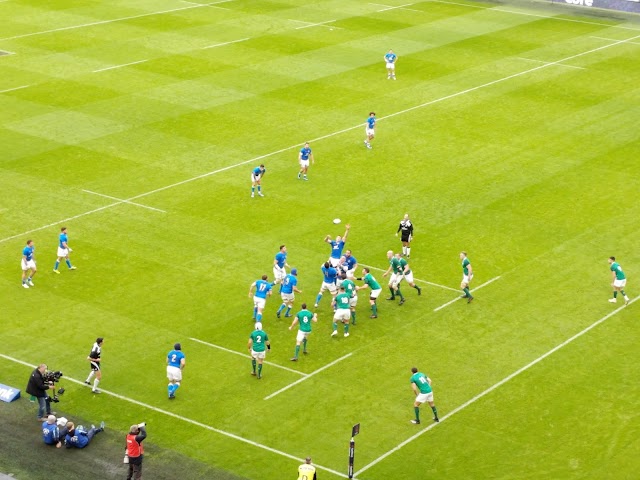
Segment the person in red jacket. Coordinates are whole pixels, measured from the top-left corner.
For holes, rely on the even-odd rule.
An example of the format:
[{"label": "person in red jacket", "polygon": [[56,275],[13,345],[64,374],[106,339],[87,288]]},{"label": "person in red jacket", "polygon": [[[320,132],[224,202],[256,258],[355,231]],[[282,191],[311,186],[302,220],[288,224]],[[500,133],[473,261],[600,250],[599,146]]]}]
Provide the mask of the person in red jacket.
[{"label": "person in red jacket", "polygon": [[139,423],[141,424],[131,426],[130,431],[126,438],[126,449],[129,466],[127,480],[140,480],[142,477],[142,465],[144,449],[142,443],[147,436],[145,423]]}]

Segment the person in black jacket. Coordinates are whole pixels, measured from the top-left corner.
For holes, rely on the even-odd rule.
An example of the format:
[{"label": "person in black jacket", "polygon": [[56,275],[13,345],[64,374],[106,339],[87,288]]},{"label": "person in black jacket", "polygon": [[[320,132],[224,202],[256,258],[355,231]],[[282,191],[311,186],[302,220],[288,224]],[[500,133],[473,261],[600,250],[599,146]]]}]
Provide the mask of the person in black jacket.
[{"label": "person in black jacket", "polygon": [[48,415],[55,415],[55,412],[51,412],[50,398],[47,392],[48,389],[53,387],[53,383],[46,384],[43,376],[47,369],[47,364],[40,364],[32,373],[25,391],[38,399],[39,407],[37,418],[39,422],[47,421]]}]

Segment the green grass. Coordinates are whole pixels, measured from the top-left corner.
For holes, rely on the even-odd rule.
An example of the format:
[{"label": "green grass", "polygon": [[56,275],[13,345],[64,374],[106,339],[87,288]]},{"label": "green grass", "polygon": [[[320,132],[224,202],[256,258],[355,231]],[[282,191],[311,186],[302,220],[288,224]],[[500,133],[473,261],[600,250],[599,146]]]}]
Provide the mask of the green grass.
[{"label": "green grass", "polygon": [[[46,363],[65,372],[67,392],[56,410],[85,424],[105,419],[110,428],[83,453],[44,449],[29,401],[0,406],[1,432],[0,468],[22,479],[46,479],[53,473],[93,471],[92,478],[121,478],[120,455],[128,425],[147,420],[149,449],[145,464],[149,478],[293,478],[299,460],[311,454],[318,465],[345,475],[350,428],[360,421],[355,470],[359,479],[631,479],[639,467],[638,418],[634,413],[639,368],[634,304],[415,438],[409,372],[415,364],[433,379],[437,406],[443,417],[612,312],[607,256],[616,255],[629,277],[629,295],[637,298],[639,189],[637,126],[640,120],[638,44],[611,42],[640,37],[637,18],[578,17],[575,10],[522,3],[506,6],[468,2],[422,2],[388,11],[364,1],[236,0],[210,7],[168,0],[113,1],[59,0],[52,5],[30,0],[0,2],[4,22],[0,48],[16,54],[0,57],[0,91],[28,86],[0,94],[1,173],[0,298],[3,308],[0,338],[0,383],[24,387],[31,369],[26,364]],[[457,289],[460,275],[458,252],[467,249],[476,273],[475,287],[501,277],[479,290],[473,305],[458,301],[436,311],[459,293],[425,284],[422,297],[405,287],[408,300],[402,308],[380,299],[380,319],[370,321],[366,295],[360,295],[357,324],[349,338],[332,339],[329,300],[323,299],[307,356],[292,364],[295,335],[275,315],[278,298],[268,300],[264,324],[274,346],[267,361],[307,374],[340,361],[268,400],[264,399],[303,377],[269,364],[260,383],[250,376],[248,359],[193,341],[191,337],[244,354],[252,324],[248,285],[270,269],[279,244],[288,245],[289,263],[299,269],[300,303],[313,304],[321,280],[319,266],[330,252],[321,238],[344,233],[330,223],[335,216],[353,225],[347,244],[361,263],[386,268],[385,251],[401,247],[394,230],[406,211],[417,226],[410,264],[417,278]],[[165,355],[180,340],[188,359],[184,382],[175,402],[166,401]],[[86,356],[96,336],[104,336],[104,395],[96,396],[76,382],[88,374]],[[26,239],[34,238],[39,269],[33,290],[20,289],[18,261]],[[66,224],[78,271],[52,275],[57,233]],[[309,139],[317,161],[307,182],[296,181],[298,148]],[[249,199],[249,172],[265,162],[264,198]],[[363,121],[372,109],[380,118],[373,150],[363,147]],[[382,56],[391,47],[399,54],[398,81],[386,81]],[[136,202],[163,212],[97,196],[85,190]],[[305,23],[333,21],[325,26],[296,29]],[[320,478],[342,478],[321,469]]]}]

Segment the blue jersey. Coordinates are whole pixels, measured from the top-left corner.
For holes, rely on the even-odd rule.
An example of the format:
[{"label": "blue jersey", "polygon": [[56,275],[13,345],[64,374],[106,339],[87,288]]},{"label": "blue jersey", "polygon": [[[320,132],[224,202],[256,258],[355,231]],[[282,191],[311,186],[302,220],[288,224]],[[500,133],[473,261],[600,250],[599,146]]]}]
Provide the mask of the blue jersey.
[{"label": "blue jersey", "polygon": [[357,262],[356,258],[352,256],[345,257],[346,259],[346,263],[349,270],[354,270],[352,269],[356,266]]},{"label": "blue jersey", "polygon": [[286,252],[279,252],[275,255],[275,259],[279,268],[283,268],[284,267],[286,263],[286,259],[287,255]]},{"label": "blue jersey", "polygon": [[325,283],[335,283],[337,278],[337,270],[333,267],[326,268],[323,264],[322,269],[323,274]]},{"label": "blue jersey", "polygon": [[395,63],[397,56],[396,54],[392,53],[386,53],[384,57],[386,62],[389,63]]},{"label": "blue jersey", "polygon": [[265,171],[266,173],[266,168],[264,171],[259,168],[261,167],[257,167],[253,169],[252,174],[257,177],[258,176],[264,175]]},{"label": "blue jersey", "polygon": [[59,236],[59,247],[62,248],[66,248],[66,245],[68,241],[68,238],[66,233],[61,233]]},{"label": "blue jersey", "polygon": [[287,274],[282,283],[281,293],[285,294],[289,294],[293,293],[293,289],[297,284],[297,277],[291,274]]},{"label": "blue jersey", "polygon": [[52,445],[56,444],[59,440],[59,430],[57,424],[50,424],[47,422],[42,423],[43,435],[43,439],[45,444]]},{"label": "blue jersey", "polygon": [[167,356],[168,360],[168,365],[174,367],[180,368],[181,364],[181,360],[185,358],[185,354],[180,350],[173,350],[169,352]]},{"label": "blue jersey", "polygon": [[307,147],[305,147],[300,150],[300,159],[304,161],[308,160],[310,155],[311,155],[311,148]]},{"label": "blue jersey", "polygon": [[66,447],[69,448],[73,447],[78,448],[83,448],[88,445],[89,439],[85,432],[79,430],[79,428],[76,428],[73,435],[67,434],[65,438]]},{"label": "blue jersey", "polygon": [[34,247],[32,246],[26,246],[23,250],[23,256],[25,256],[27,261],[31,261],[33,258]]},{"label": "blue jersey", "polygon": [[367,125],[369,129],[374,129],[376,121],[376,117],[371,117],[371,116],[367,118]]},{"label": "blue jersey", "polygon": [[332,248],[331,254],[331,258],[340,259],[342,255],[342,253],[345,243],[343,240],[339,241],[333,241],[333,239],[330,243]]},{"label": "blue jersey", "polygon": [[254,295],[259,298],[263,298],[266,299],[268,293],[271,289],[272,287],[271,283],[268,282],[264,280],[260,279],[255,282],[256,284],[256,291]]}]

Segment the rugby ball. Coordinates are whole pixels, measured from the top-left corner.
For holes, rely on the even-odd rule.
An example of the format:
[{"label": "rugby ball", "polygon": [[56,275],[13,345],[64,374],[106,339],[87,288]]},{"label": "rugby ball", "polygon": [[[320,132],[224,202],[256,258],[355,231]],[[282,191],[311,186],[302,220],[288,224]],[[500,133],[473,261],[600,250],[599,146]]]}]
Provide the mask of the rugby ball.
[{"label": "rugby ball", "polygon": [[339,218],[335,218],[333,221],[334,224],[338,224],[342,222],[341,221]]}]

